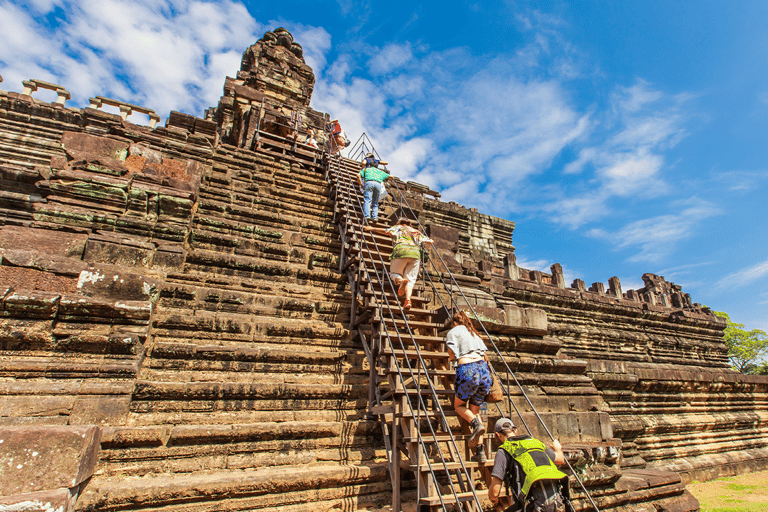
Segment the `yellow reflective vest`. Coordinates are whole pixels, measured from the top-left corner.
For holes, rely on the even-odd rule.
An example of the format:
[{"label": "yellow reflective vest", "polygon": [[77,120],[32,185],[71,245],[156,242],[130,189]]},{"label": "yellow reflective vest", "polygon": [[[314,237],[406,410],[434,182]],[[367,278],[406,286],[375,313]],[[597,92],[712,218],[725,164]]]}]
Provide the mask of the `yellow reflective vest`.
[{"label": "yellow reflective vest", "polygon": [[[511,457],[520,464],[525,475],[525,479],[523,483],[521,491],[524,496],[527,496],[533,483],[539,480],[559,480],[568,477],[565,473],[561,472],[546,454],[546,447],[542,442],[534,438],[528,437],[523,439],[517,438],[511,438],[506,440],[500,447],[510,454]],[[507,472],[511,469],[508,465]]]}]

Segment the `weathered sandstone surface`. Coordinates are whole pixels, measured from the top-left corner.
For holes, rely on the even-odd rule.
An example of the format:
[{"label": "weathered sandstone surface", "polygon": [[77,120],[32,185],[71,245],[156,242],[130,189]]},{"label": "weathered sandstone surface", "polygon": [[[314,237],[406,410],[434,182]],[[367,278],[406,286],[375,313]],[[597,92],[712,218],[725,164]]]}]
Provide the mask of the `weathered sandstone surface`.
[{"label": "weathered sandstone surface", "polygon": [[[69,108],[64,88],[39,81],[23,93],[0,91],[0,441],[0,455],[4,478],[0,506],[27,503],[30,510],[44,510],[45,502],[66,510],[355,510],[388,504],[393,494],[379,422],[368,414],[368,367],[363,348],[349,327],[353,297],[339,265],[343,246],[334,218],[335,200],[325,174],[328,155],[300,143],[310,126],[321,131],[329,116],[308,107],[315,78],[290,34],[278,28],[246,50],[238,76],[226,79],[222,101],[201,119],[172,111],[165,126],[150,128],[96,108]],[[418,184],[395,180],[394,187],[407,198],[461,287],[551,431],[562,440],[603,511],[693,511],[699,509],[685,482],[768,468],[768,379],[730,371],[722,338],[724,323],[663,277],[645,274],[643,290],[622,290],[620,282],[566,284],[559,264],[547,274],[518,267],[512,242],[514,223],[438,200],[440,195]],[[35,87],[58,88],[59,100],[49,104],[30,96]],[[518,404],[535,434],[544,437],[523,400]],[[40,475],[31,452],[46,455],[46,472]],[[416,485],[405,480],[404,503]],[[122,103],[124,113],[141,108]]]}]

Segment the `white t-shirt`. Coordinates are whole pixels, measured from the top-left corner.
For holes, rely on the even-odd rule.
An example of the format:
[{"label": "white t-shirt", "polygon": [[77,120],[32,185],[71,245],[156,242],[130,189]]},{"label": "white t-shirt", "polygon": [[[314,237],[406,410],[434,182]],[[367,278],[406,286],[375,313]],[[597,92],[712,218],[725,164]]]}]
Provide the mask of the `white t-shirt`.
[{"label": "white t-shirt", "polygon": [[487,350],[481,338],[477,335],[473,334],[463,325],[458,325],[450,330],[446,336],[446,344],[453,352],[457,361],[462,358],[467,357],[477,357],[482,358]]}]

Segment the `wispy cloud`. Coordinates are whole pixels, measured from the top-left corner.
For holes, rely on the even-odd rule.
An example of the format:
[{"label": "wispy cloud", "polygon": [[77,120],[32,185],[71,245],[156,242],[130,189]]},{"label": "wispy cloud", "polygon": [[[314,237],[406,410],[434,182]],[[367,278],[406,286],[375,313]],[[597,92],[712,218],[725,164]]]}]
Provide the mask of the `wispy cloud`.
[{"label": "wispy cloud", "polygon": [[596,192],[584,194],[576,197],[569,197],[564,193],[560,193],[556,196],[550,196],[550,201],[540,206],[540,210],[546,213],[549,219],[556,223],[572,229],[575,229],[583,225],[605,217],[610,211],[606,204],[605,197],[601,193]]},{"label": "wispy cloud", "polygon": [[712,181],[718,184],[718,190],[727,190],[736,193],[746,193],[758,190],[761,185],[768,180],[768,170],[763,170],[759,171],[711,171]]},{"label": "wispy cloud", "polygon": [[675,248],[677,242],[689,238],[705,219],[721,213],[717,207],[705,201],[694,198],[678,205],[683,209],[676,213],[662,215],[631,222],[613,233],[601,228],[595,228],[588,231],[586,235],[596,238],[611,240],[617,248],[633,247],[638,251],[627,260],[631,262],[655,263],[661,260]]},{"label": "wispy cloud", "polygon": [[530,270],[538,270],[544,272],[549,272],[550,268],[553,263],[543,259],[531,260],[526,259],[522,257],[517,257],[517,263],[518,267],[524,268]]},{"label": "wispy cloud", "polygon": [[379,75],[391,72],[402,67],[408,63],[413,56],[410,43],[400,44],[393,43],[386,46],[375,53],[368,63],[370,72],[375,75]]},{"label": "wispy cloud", "polygon": [[[574,143],[576,158],[563,165],[563,174],[579,180],[580,187],[571,185],[567,197],[554,186],[547,203],[541,206],[541,210],[550,214],[553,221],[572,229],[600,220],[613,213],[612,200],[642,195],[644,199],[667,195],[672,191],[663,174],[669,167],[665,161],[664,152],[674,146],[686,136],[685,123],[687,119],[684,108],[691,95],[666,95],[642,80],[629,87],[618,87],[611,96],[610,110],[593,114],[590,119],[589,142],[580,146]],[[645,232],[643,222],[632,227],[639,234]],[[653,222],[663,222],[666,218],[658,218]],[[645,258],[648,254],[644,253],[637,258]]]},{"label": "wispy cloud", "polygon": [[717,289],[734,288],[741,288],[755,283],[764,278],[768,277],[768,259],[752,266],[732,273],[725,276],[716,283]]}]

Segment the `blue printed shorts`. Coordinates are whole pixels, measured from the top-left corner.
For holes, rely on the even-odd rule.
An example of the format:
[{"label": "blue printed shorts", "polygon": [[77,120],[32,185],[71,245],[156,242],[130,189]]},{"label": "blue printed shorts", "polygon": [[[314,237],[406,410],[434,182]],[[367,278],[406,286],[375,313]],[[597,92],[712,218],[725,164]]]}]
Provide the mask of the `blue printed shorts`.
[{"label": "blue printed shorts", "polygon": [[492,378],[486,361],[477,361],[475,362],[459,365],[456,369],[456,379],[454,387],[456,396],[464,402],[480,406],[485,402],[485,397],[488,393],[492,385]]}]

